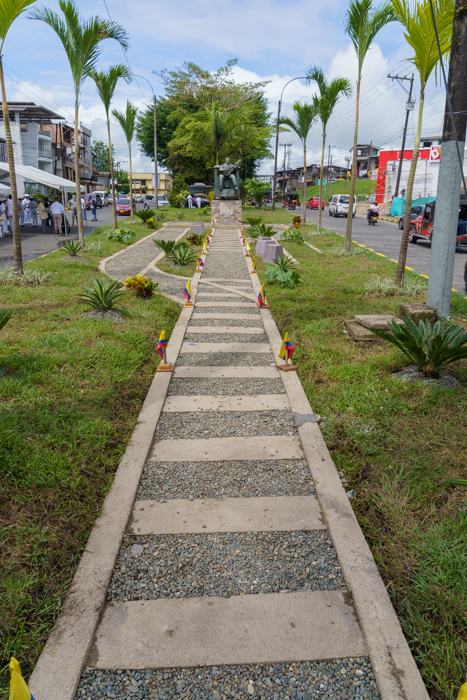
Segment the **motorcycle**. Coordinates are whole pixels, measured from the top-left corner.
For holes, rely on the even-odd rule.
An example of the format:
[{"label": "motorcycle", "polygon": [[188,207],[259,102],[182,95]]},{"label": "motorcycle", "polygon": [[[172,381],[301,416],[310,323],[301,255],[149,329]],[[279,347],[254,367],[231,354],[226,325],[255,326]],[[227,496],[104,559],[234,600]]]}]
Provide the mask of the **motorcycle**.
[{"label": "motorcycle", "polygon": [[378,212],[372,211],[369,212],[368,221],[368,225],[372,225],[375,226],[377,222],[378,218]]}]

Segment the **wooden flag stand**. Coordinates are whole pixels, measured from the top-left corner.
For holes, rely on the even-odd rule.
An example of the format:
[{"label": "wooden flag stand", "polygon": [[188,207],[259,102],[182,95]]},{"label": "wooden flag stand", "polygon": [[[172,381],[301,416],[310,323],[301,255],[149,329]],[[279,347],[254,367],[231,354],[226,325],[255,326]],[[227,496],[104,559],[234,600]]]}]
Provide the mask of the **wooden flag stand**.
[{"label": "wooden flag stand", "polygon": [[190,302],[186,302],[184,303],[184,307],[193,307],[194,305],[191,301]]},{"label": "wooden flag stand", "polygon": [[166,354],[166,350],[164,347],[163,352],[163,360],[159,365],[156,370],[156,372],[169,372],[173,371],[174,367],[173,363],[168,363],[167,361]]},{"label": "wooden flag stand", "polygon": [[280,364],[276,364],[275,366],[278,370],[287,372],[288,371],[293,371],[297,369],[298,367],[294,365],[290,364],[286,353],[285,355],[284,364],[278,365]]}]

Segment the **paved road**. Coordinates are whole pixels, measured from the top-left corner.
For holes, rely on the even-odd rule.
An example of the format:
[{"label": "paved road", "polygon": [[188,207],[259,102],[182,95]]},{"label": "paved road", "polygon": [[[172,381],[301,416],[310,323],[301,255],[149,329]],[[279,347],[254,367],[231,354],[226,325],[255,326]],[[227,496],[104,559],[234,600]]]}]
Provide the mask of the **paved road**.
[{"label": "paved road", "polygon": [[[398,260],[402,233],[395,223],[379,221],[375,227],[367,225],[366,217],[356,215],[353,222],[353,240],[386,255],[390,259]],[[428,275],[430,262],[431,243],[419,240],[416,244],[408,244],[407,265],[418,272]],[[452,287],[461,293],[465,293],[464,278],[464,267],[467,261],[467,247],[457,247]],[[330,217],[326,208],[323,212],[323,225],[327,228],[345,235],[347,219]],[[314,210],[307,210],[307,220],[317,224],[318,212]]]},{"label": "paved road", "polygon": [[[55,234],[51,233],[44,234],[40,232],[40,228],[27,227],[26,231],[23,228],[21,237],[22,243],[23,261],[25,262],[36,259],[41,256],[57,248],[57,244]],[[91,212],[87,210],[87,222],[85,222],[85,236],[90,234],[97,227],[110,224],[112,221],[112,207],[108,206],[97,210],[98,222],[93,222]],[[12,264],[13,260],[13,249],[12,234],[6,234],[8,235],[0,240],[0,266],[8,266]],[[72,227],[72,234],[77,235],[77,226]],[[69,222],[71,219],[71,213],[67,211],[67,215]],[[130,217],[118,217],[118,221]],[[137,209],[143,208],[141,204],[137,204]]]}]

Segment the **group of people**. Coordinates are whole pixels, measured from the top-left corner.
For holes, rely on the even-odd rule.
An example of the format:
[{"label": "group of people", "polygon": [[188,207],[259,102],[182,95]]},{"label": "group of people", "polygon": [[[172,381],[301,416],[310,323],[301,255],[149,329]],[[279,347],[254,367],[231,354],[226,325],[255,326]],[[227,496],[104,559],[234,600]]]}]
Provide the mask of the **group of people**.
[{"label": "group of people", "polygon": [[[18,211],[20,226],[29,225],[37,228],[40,224],[42,233],[62,233],[63,229],[67,227],[68,223],[62,201],[58,195],[52,202],[48,197],[44,197],[38,204],[30,195],[26,194],[18,200]],[[13,231],[13,203],[11,194],[0,199],[0,239],[6,234]],[[71,211],[72,221],[72,226],[78,222],[76,197],[74,194],[67,204]],[[93,221],[97,221],[97,201],[94,196],[91,200],[91,210]],[[81,205],[83,220],[86,220],[86,198],[81,197]]]},{"label": "group of people", "polygon": [[202,200],[202,198],[198,195],[195,199],[190,192],[187,196],[188,208],[193,208],[193,201],[195,201],[197,206],[197,208],[201,208]]}]

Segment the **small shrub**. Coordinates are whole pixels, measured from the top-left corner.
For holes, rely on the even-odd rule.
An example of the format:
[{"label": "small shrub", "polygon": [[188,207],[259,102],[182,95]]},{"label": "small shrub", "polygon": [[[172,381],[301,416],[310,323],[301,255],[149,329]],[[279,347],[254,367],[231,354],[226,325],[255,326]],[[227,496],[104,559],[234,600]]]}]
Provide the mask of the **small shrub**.
[{"label": "small shrub", "polygon": [[11,318],[12,314],[9,310],[0,310],[0,329],[1,331]]},{"label": "small shrub", "polygon": [[454,362],[467,357],[467,333],[464,328],[455,324],[449,325],[444,321],[437,321],[433,326],[426,320],[420,320],[417,326],[409,317],[403,317],[405,326],[401,326],[393,320],[391,324],[391,330],[371,329],[376,335],[389,341],[401,350],[417,366],[419,371],[428,377],[438,377],[440,369]]},{"label": "small shrub", "polygon": [[205,238],[205,234],[197,234],[192,232],[187,238],[187,242],[188,240],[192,245],[196,245],[197,246],[202,245],[203,241]]},{"label": "small shrub", "polygon": [[147,278],[137,274],[136,276],[127,278],[124,283],[126,288],[135,293],[136,297],[148,298],[152,296],[156,290],[158,283],[153,282],[151,278]]},{"label": "small shrub", "polygon": [[365,290],[369,293],[379,294],[381,296],[413,296],[425,292],[427,288],[427,281],[422,278],[413,278],[405,277],[401,286],[396,285],[393,279],[376,275],[364,284]]},{"label": "small shrub", "polygon": [[114,281],[106,280],[102,281],[95,278],[92,281],[93,287],[84,288],[81,294],[78,295],[79,301],[84,304],[88,305],[97,310],[102,311],[112,310],[116,305],[119,300],[124,294],[122,290],[122,284],[118,280]]},{"label": "small shrub", "polygon": [[165,220],[166,214],[163,212],[161,212],[157,211],[154,216],[155,221],[159,223]]},{"label": "small shrub", "polygon": [[176,242],[172,240],[154,240],[154,244],[159,248],[167,255],[172,251],[176,244]]},{"label": "small shrub", "polygon": [[292,218],[292,222],[294,227],[298,229],[300,226],[302,222],[302,217],[297,215]]},{"label": "small shrub", "polygon": [[345,244],[340,244],[333,247],[330,251],[331,255],[340,257],[341,256],[355,256],[363,254],[365,252],[364,248],[352,245],[349,252],[345,250]]},{"label": "small shrub", "polygon": [[250,229],[249,229],[248,233],[251,238],[256,239],[260,235],[259,228],[262,223],[264,219],[263,217],[246,217],[245,221],[250,225]]},{"label": "small shrub", "polygon": [[177,220],[183,220],[184,218],[184,213],[181,211],[180,211],[176,213],[176,216]]},{"label": "small shrub", "polygon": [[83,248],[82,244],[78,241],[74,240],[71,240],[64,243],[63,248],[68,254],[69,256],[74,257],[78,255],[78,254]]},{"label": "small shrub", "polygon": [[271,265],[266,265],[266,279],[268,283],[277,282],[281,288],[294,288],[301,283],[300,277],[292,260],[283,255]]},{"label": "small shrub", "polygon": [[16,275],[13,268],[5,268],[0,271],[0,285],[12,285],[25,287],[28,286],[40,286],[46,282],[54,273],[50,272],[46,272],[42,269],[36,268],[26,268],[23,275]]},{"label": "small shrub", "polygon": [[143,209],[135,212],[135,216],[140,219],[143,223],[144,224],[148,226],[151,226],[150,222],[154,217],[156,213],[155,209]]},{"label": "small shrub", "polygon": [[93,242],[91,243],[86,243],[86,251],[89,252],[95,252],[100,251],[102,247],[102,243],[100,242]]},{"label": "small shrub", "polygon": [[300,230],[296,229],[291,229],[284,232],[281,237],[281,240],[292,241],[292,242],[301,243],[305,242],[307,239]]},{"label": "small shrub", "polygon": [[127,228],[119,228],[121,229],[112,230],[107,233],[107,238],[114,241],[121,242],[125,244],[129,244],[135,236],[134,232]]},{"label": "small shrub", "polygon": [[184,266],[196,261],[199,255],[189,245],[183,244],[177,244],[167,256],[167,259],[175,265]]}]

